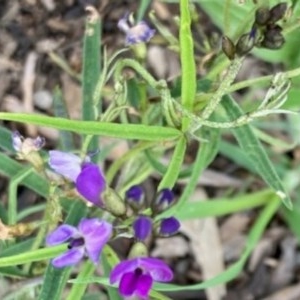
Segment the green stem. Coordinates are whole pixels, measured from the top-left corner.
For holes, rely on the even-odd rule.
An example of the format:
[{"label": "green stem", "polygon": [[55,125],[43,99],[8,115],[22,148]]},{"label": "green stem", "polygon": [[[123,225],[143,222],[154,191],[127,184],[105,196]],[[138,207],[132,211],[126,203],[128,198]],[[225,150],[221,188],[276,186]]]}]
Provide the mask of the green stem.
[{"label": "green stem", "polygon": [[201,117],[205,120],[209,118],[212,113],[213,113],[225,94],[227,94],[230,87],[232,83],[236,77],[241,67],[244,58],[235,58],[232,62],[226,74],[220,84],[220,85],[215,93],[214,93],[212,98],[210,99],[208,104],[204,110]]},{"label": "green stem", "polygon": [[34,169],[32,167],[23,169],[18,173],[12,177],[9,185],[9,190],[8,209],[8,225],[12,225],[16,224],[17,220],[17,190],[18,186],[26,177],[32,173]]},{"label": "green stem", "polygon": [[[264,76],[257,78],[251,79],[236,83],[231,86],[228,91],[230,93],[247,87],[252,86],[256,84],[260,84],[262,85],[269,84],[270,82],[274,77],[274,75],[266,75],[268,76]],[[300,76],[300,68],[296,68],[296,69],[291,70],[281,73],[284,75],[288,78],[292,78]]]},{"label": "green stem", "polygon": [[169,166],[158,187],[158,191],[164,188],[173,188],[176,182],[181,169],[182,164],[184,159],[186,147],[187,145],[186,140],[186,136],[182,135],[178,142],[176,146],[171,160]]},{"label": "green stem", "polygon": [[[191,111],[193,110],[193,106],[196,93],[196,70],[194,58],[194,48],[192,35],[191,30],[191,20],[189,8],[189,0],[180,0],[180,32],[179,36],[180,42],[180,56],[182,77],[181,86],[181,101],[182,105],[186,110]],[[190,121],[188,117],[184,117],[182,121],[182,130],[184,133],[189,126]]]}]

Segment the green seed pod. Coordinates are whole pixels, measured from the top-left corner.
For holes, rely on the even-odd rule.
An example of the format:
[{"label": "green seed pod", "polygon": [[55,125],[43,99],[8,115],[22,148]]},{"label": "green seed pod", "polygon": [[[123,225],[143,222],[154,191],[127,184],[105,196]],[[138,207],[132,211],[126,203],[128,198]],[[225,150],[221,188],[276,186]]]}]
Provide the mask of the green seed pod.
[{"label": "green seed pod", "polygon": [[255,15],[255,23],[259,25],[265,25],[267,24],[270,17],[270,12],[268,8],[266,7],[261,7],[257,9]]},{"label": "green seed pod", "polygon": [[126,207],[124,202],[118,194],[112,189],[108,187],[107,187],[101,196],[102,200],[104,203],[105,209],[111,213],[113,215],[118,217],[120,216],[124,216],[126,212]]},{"label": "green seed pod", "polygon": [[235,55],[235,46],[233,42],[227,36],[223,36],[222,39],[222,50],[227,57],[231,60],[233,60]]},{"label": "green seed pod", "polygon": [[243,34],[239,39],[237,43],[235,49],[236,47],[236,52],[239,56],[243,56],[247,54],[251,51],[254,46],[255,40],[248,32],[247,34]]},{"label": "green seed pod", "polygon": [[284,17],[285,14],[287,9],[287,3],[280,3],[276,5],[270,10],[270,16],[269,23],[275,23]]},{"label": "green seed pod", "polygon": [[129,253],[128,258],[143,257],[148,256],[148,251],[146,245],[141,242],[136,242],[132,247]]}]

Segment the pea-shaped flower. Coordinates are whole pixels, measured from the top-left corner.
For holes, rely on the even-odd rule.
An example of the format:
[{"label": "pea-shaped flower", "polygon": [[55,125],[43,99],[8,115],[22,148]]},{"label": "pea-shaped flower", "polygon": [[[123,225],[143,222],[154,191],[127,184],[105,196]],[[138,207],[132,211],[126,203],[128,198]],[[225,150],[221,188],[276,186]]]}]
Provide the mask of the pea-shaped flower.
[{"label": "pea-shaped flower", "polygon": [[46,237],[46,243],[48,246],[52,246],[68,242],[68,250],[64,253],[52,260],[52,265],[55,267],[60,268],[77,264],[81,260],[86,256],[89,257],[94,264],[98,264],[99,257],[103,247],[107,243],[111,236],[112,232],[112,225],[102,220],[96,218],[88,219],[83,218],[80,222],[77,228],[73,226],[66,224],[61,225],[58,227]]},{"label": "pea-shaped flower", "polygon": [[126,14],[123,18],[119,20],[118,24],[118,28],[126,34],[125,43],[127,45],[133,45],[135,44],[148,42],[154,35],[155,34],[155,30],[150,28],[146,22],[145,21],[141,21],[134,25],[132,23],[130,19],[129,21],[129,14]]},{"label": "pea-shaped flower", "polygon": [[85,199],[93,203],[94,205],[102,207],[104,205],[101,199],[101,195],[104,190],[106,186],[106,182],[103,174],[99,166],[93,163],[89,162],[89,157],[83,160],[78,156],[71,153],[64,152],[56,150],[51,150],[53,151],[49,151],[49,164],[52,169],[59,174],[71,181],[74,182],[77,190]]},{"label": "pea-shaped flower", "polygon": [[148,299],[148,296],[154,281],[162,282],[166,282],[171,281],[173,277],[173,273],[169,266],[162,261],[158,259],[149,257],[139,257],[120,262],[119,264],[115,266],[110,275],[110,283],[114,284],[115,283],[119,283],[119,293],[125,297],[136,296],[142,299]]}]

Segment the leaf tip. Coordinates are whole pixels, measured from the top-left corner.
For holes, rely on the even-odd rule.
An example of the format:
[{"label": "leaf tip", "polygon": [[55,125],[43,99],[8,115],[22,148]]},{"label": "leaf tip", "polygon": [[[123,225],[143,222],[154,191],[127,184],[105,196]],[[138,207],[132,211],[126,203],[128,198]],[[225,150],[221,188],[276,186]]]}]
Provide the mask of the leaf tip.
[{"label": "leaf tip", "polygon": [[280,198],[283,202],[286,207],[290,210],[294,209],[293,208],[293,205],[290,199],[286,193],[286,192],[279,190],[277,192],[276,190],[276,195],[280,197]]}]

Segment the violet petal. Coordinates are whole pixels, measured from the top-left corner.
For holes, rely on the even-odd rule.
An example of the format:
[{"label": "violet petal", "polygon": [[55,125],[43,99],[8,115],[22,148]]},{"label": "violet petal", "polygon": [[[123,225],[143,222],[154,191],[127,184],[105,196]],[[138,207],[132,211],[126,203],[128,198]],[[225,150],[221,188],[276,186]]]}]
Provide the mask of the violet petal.
[{"label": "violet petal", "polygon": [[52,150],[50,151],[49,152],[49,164],[52,169],[57,173],[63,176],[71,181],[75,182],[77,178],[81,171],[81,165],[82,161],[79,156],[75,155],[71,153],[68,153],[56,150]]},{"label": "violet petal", "polygon": [[12,145],[15,151],[19,152],[20,151],[21,151],[23,141],[23,137],[22,136],[18,131],[14,131],[11,136],[12,136]]},{"label": "violet petal", "polygon": [[146,298],[148,295],[152,286],[153,282],[153,281],[152,277],[148,274],[143,274],[139,276],[136,285],[136,294],[141,297],[144,298]]},{"label": "violet petal", "polygon": [[110,274],[110,283],[112,284],[120,281],[124,273],[133,272],[138,266],[138,259],[136,258],[137,259],[126,260],[121,262],[114,267]]},{"label": "violet petal", "polygon": [[52,246],[60,244],[65,242],[76,235],[78,235],[78,230],[74,227],[70,225],[65,224],[58,226],[56,229],[46,236],[46,244],[50,246]]},{"label": "violet petal", "polygon": [[52,265],[57,268],[60,268],[77,264],[83,257],[84,255],[84,248],[82,247],[80,248],[76,248],[69,250],[61,255],[55,258],[51,261]]},{"label": "violet petal", "polygon": [[126,33],[126,43],[127,45],[131,45],[135,44],[148,42],[154,35],[155,34],[155,30],[150,28],[146,22],[142,21],[137,24],[129,29]]},{"label": "violet petal", "polygon": [[147,270],[150,274],[154,281],[167,282],[173,279],[173,273],[169,266],[166,263],[159,259],[148,257],[142,257],[140,258],[139,259],[139,265],[142,269]]},{"label": "violet petal", "polygon": [[134,221],[133,226],[134,234],[137,239],[142,241],[146,239],[150,234],[152,230],[152,220],[148,217],[144,216],[140,216]]},{"label": "violet petal", "polygon": [[82,171],[81,171],[76,180],[76,186],[77,190],[84,198],[92,203],[97,206],[103,206],[101,199],[101,195],[105,188],[106,184],[105,179],[100,169],[96,164],[90,163],[86,163],[83,167]]},{"label": "violet petal", "polygon": [[98,263],[99,257],[103,247],[108,241],[110,239],[112,232],[112,226],[111,224],[96,218],[91,219],[82,219],[78,227],[80,232],[81,232],[85,239],[85,247],[88,255],[91,260],[96,264]]},{"label": "violet petal", "polygon": [[133,272],[128,272],[123,275],[119,285],[119,291],[121,295],[127,297],[133,295],[136,289],[138,280],[138,276]]}]

